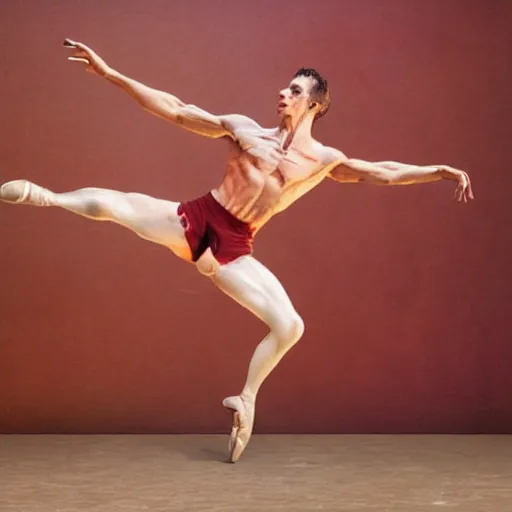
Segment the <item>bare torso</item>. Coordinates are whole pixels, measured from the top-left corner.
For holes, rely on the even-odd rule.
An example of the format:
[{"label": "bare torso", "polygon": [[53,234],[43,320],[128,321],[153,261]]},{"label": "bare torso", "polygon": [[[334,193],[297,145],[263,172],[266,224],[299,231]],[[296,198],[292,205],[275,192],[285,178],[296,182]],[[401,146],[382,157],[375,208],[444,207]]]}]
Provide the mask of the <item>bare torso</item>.
[{"label": "bare torso", "polygon": [[220,186],[211,191],[215,199],[237,218],[252,225],[258,231],[272,216],[284,210],[323,180],[330,170],[330,150],[313,139],[298,141],[293,140],[288,147],[281,145],[279,130],[262,128],[256,122],[244,124],[233,132],[235,140],[230,142],[231,146],[224,178]]}]

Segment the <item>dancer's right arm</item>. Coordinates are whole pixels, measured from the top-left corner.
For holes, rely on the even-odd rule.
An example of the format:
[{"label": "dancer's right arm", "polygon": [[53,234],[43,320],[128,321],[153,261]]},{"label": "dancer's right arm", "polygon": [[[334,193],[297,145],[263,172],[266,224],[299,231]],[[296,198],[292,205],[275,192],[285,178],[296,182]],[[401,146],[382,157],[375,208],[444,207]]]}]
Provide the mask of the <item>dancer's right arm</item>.
[{"label": "dancer's right arm", "polygon": [[193,132],[207,137],[216,138],[227,136],[235,138],[233,134],[237,127],[251,121],[244,116],[234,114],[223,116],[214,115],[194,105],[187,104],[172,94],[152,88],[135,80],[123,75],[109,66],[92,50],[83,44],[69,40],[69,46],[74,46],[74,55],[68,59],[86,64],[86,70],[105,78],[112,83],[116,85],[132,96],[143,109],[157,116]]},{"label": "dancer's right arm", "polygon": [[207,137],[216,138],[231,135],[228,124],[224,122],[223,117],[212,114],[194,105],[187,104],[172,94],[152,88],[123,75],[113,69],[104,77],[131,95],[143,109],[150,113],[190,131]]}]

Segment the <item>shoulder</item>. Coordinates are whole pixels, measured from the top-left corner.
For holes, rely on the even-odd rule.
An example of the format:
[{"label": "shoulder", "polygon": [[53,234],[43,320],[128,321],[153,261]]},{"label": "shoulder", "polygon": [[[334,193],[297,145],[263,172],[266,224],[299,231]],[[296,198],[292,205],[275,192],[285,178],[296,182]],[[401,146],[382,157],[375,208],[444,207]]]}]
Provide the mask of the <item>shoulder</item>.
[{"label": "shoulder", "polygon": [[265,129],[254,120],[246,116],[237,114],[231,114],[226,116],[222,116],[222,123],[224,128],[228,133],[232,140],[238,144],[243,149],[247,149],[256,145],[258,145],[262,138],[269,137],[273,134],[273,130]]},{"label": "shoulder", "polygon": [[234,134],[239,130],[252,129],[261,129],[261,126],[253,119],[247,116],[240,114],[227,114],[219,116],[221,122],[225,129]]},{"label": "shoulder", "polygon": [[316,141],[315,142],[317,146],[316,150],[324,166],[331,169],[346,162],[348,158],[343,152],[338,149],[332,147],[326,146]]}]

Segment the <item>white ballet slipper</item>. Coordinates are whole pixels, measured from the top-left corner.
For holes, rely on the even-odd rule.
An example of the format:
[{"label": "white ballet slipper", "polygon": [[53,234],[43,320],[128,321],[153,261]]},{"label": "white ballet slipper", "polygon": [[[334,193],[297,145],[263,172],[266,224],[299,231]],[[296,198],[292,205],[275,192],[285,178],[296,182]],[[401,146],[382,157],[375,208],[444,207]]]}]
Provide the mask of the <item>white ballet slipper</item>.
[{"label": "white ballet slipper", "polygon": [[252,433],[254,423],[255,409],[254,401],[250,401],[240,396],[232,396],[224,399],[222,403],[224,407],[233,411],[233,424],[228,447],[230,454],[230,459],[233,463],[238,460],[246,448]]},{"label": "white ballet slipper", "polygon": [[0,199],[5,202],[21,204],[27,204],[35,206],[51,206],[53,202],[54,193],[36,184],[26,180],[15,180],[3,184],[0,188]]}]

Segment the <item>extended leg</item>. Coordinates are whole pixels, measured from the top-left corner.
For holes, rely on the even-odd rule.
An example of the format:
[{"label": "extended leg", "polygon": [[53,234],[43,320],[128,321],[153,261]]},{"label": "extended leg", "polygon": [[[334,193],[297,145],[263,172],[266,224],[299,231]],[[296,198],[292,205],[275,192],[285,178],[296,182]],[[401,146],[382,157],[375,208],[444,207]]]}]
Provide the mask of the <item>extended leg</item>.
[{"label": "extended leg", "polygon": [[186,241],[183,228],[177,214],[178,203],[154,198],[143,194],[133,193],[126,193],[114,190],[90,187],[63,193],[57,193],[25,180],[17,180],[5,184],[0,187],[0,199],[7,202],[37,206],[57,206],[87,218],[99,221],[110,221],[126,227],[142,238],[168,247],[180,256],[188,260],[190,251]]},{"label": "extended leg", "polygon": [[224,406],[235,410],[234,419],[234,429],[230,443],[231,458],[234,463],[240,456],[248,443],[252,431],[256,396],[263,382],[284,356],[303,334],[304,328],[303,321],[293,306],[286,292],[276,277],[265,267],[251,256],[244,256],[226,265],[221,266],[212,278],[217,287],[255,315],[269,326],[270,332],[258,345],[251,359],[245,384],[240,396],[230,397],[224,400]]}]

